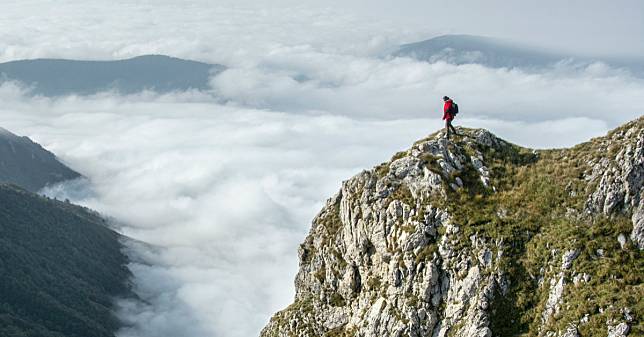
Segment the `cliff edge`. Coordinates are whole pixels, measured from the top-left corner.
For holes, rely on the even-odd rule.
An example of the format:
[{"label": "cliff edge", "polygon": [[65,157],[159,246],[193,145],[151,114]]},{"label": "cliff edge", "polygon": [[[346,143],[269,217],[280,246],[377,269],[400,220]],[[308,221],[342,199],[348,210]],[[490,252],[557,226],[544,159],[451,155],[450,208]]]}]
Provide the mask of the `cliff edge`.
[{"label": "cliff edge", "polygon": [[482,129],[459,129],[460,136],[448,142],[440,132],[419,141],[387,162],[348,179],[314,219],[310,233],[299,248],[300,268],[295,280],[296,292],[294,303],[273,316],[260,336],[380,336],[412,337],[423,336],[610,336],[643,335],[644,261],[641,256],[644,245],[644,116],[612,131],[607,135],[568,149],[532,150],[511,144]]}]

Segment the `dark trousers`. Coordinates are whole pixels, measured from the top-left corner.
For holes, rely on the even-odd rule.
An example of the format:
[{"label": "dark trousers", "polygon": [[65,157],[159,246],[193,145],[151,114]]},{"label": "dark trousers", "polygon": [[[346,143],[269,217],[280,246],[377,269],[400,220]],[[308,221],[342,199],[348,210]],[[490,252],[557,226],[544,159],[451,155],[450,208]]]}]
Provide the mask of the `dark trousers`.
[{"label": "dark trousers", "polygon": [[446,119],[446,124],[445,129],[446,127],[446,134],[448,139],[450,136],[450,131],[457,135],[457,133],[455,129],[452,125],[451,123],[453,119],[454,118],[450,118]]}]

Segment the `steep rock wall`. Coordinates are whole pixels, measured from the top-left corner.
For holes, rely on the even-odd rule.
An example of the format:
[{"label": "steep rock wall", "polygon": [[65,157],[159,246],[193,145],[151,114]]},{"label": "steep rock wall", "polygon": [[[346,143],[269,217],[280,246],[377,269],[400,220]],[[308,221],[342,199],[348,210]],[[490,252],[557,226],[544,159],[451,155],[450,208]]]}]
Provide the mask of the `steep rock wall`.
[{"label": "steep rock wall", "polygon": [[[309,235],[299,249],[300,269],[295,280],[296,296],[293,305],[274,315],[261,336],[499,336],[521,334],[535,336],[624,335],[636,331],[641,334],[642,288],[642,190],[644,171],[644,119],[640,118],[612,132],[606,137],[595,139],[571,149],[536,151],[512,145],[483,130],[459,130],[463,134],[454,141],[446,141],[440,133],[417,142],[409,150],[396,154],[390,161],[347,180],[316,217]],[[622,263],[620,268],[610,268],[613,263]]]}]

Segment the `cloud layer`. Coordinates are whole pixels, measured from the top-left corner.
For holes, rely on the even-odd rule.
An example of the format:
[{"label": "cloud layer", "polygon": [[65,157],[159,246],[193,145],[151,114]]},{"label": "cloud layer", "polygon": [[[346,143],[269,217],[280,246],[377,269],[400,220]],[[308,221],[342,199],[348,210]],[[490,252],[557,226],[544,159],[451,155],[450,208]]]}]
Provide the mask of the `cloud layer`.
[{"label": "cloud layer", "polygon": [[644,32],[644,4],[638,0],[580,0],[568,1],[544,0],[537,3],[526,3],[507,0],[445,2],[440,0],[409,0],[399,3],[382,0],[308,0],[304,1],[286,0],[261,1],[255,0],[190,0],[182,1],[166,0],[148,1],[116,0],[107,2],[99,0],[59,0],[54,4],[46,0],[4,0],[0,13],[0,61],[39,57],[56,57],[88,59],[125,58],[143,54],[158,53],[230,65],[255,59],[277,46],[308,45],[357,53],[376,52],[400,42],[412,42],[425,39],[437,34],[462,33],[502,37],[525,43],[548,46],[576,53],[625,54],[641,58],[644,48],[641,37]]},{"label": "cloud layer", "polygon": [[20,87],[10,83],[0,86],[0,116],[3,127],[35,139],[89,179],[48,190],[48,194],[67,197],[110,216],[120,231],[134,240],[127,240],[136,291],[144,301],[121,301],[119,315],[129,325],[118,334],[122,337],[229,336],[255,336],[273,313],[292,301],[297,246],[308,232],[310,221],[326,199],[336,192],[342,180],[381,162],[419,138],[441,127],[441,96],[454,96],[462,110],[455,124],[489,129],[512,142],[535,147],[558,147],[576,144],[644,113],[644,81],[599,63],[581,68],[565,64],[544,74],[531,74],[509,69],[491,69],[476,65],[427,64],[403,58],[391,59],[381,56],[388,48],[427,33],[426,27],[372,20],[368,17],[315,6],[258,6],[246,1],[233,5],[225,2],[207,6],[199,1],[178,5],[176,1],[93,3],[89,7],[69,0],[52,9],[36,1],[11,2],[0,15],[0,60],[31,57],[114,58],[160,53],[229,65],[229,69],[211,81],[212,92],[119,96],[108,92],[93,96],[52,99],[26,96]]},{"label": "cloud layer", "polygon": [[[10,84],[0,87],[0,114],[7,128],[34,138],[90,179],[89,183],[77,182],[50,190],[49,194],[81,203],[112,217],[120,232],[138,241],[127,241],[136,290],[143,302],[121,301],[119,315],[128,325],[118,336],[126,337],[217,336],[255,336],[273,312],[286,306],[292,298],[292,284],[297,266],[296,249],[308,230],[311,220],[326,198],[336,192],[341,181],[366,168],[374,166],[421,137],[441,127],[439,92],[460,89],[462,112],[456,124],[488,128],[511,141],[541,147],[564,146],[602,134],[611,126],[637,116],[637,110],[624,110],[624,106],[641,109],[644,85],[631,78],[595,75],[588,69],[573,73],[536,75],[471,66],[432,65],[403,60],[388,60],[354,57],[334,69],[329,62],[305,70],[296,53],[291,61],[283,61],[279,67],[234,68],[212,82],[218,98],[209,94],[179,93],[160,96],[149,93],[133,96],[117,96],[107,93],[85,98],[72,96],[54,100],[27,96]],[[496,88],[505,88],[504,98],[496,99],[477,94],[477,88],[491,92]],[[555,106],[555,111],[540,110],[544,105],[539,99]],[[292,79],[294,72],[308,78],[305,82]],[[613,113],[620,99],[623,103],[619,114]],[[587,107],[582,114],[574,105]],[[347,56],[327,55],[333,60]],[[351,76],[338,75],[351,69]]]},{"label": "cloud layer", "polygon": [[[256,66],[232,68],[213,79],[213,89],[218,96],[258,108],[277,109],[290,112],[323,111],[367,118],[384,119],[433,117],[440,115],[440,98],[445,95],[455,98],[463,108],[462,118],[485,118],[515,121],[540,122],[570,118],[584,118],[605,121],[612,126],[640,115],[644,110],[643,79],[631,76],[627,72],[599,63],[583,66],[563,63],[545,73],[527,73],[514,69],[493,69],[474,64],[458,66],[441,62],[431,64],[404,58],[388,59],[370,58],[320,52],[309,48],[282,48],[275,50]],[[571,145],[585,138],[570,138],[542,144],[525,139],[517,139],[525,144],[534,146]]]},{"label": "cloud layer", "polygon": [[163,54],[178,57],[228,65],[251,64],[279,46],[310,45],[330,50],[358,53],[376,53],[393,46],[403,37],[415,39],[428,34],[418,23],[401,28],[395,21],[362,16],[363,12],[347,12],[340,8],[330,8],[324,2],[311,1],[307,4],[286,0],[280,0],[269,2],[219,0],[215,3],[208,0],[174,1],[170,0],[142,1],[60,0],[53,6],[42,0],[7,1],[0,12],[0,61],[44,57],[80,59],[111,59],[126,58],[147,54]]},{"label": "cloud layer", "polygon": [[[128,102],[111,98],[41,102],[39,114],[33,107],[39,104],[18,102],[1,115],[21,120],[10,126],[37,139],[91,179],[93,193],[75,200],[117,219],[123,233],[146,244],[131,242],[127,244],[136,262],[131,266],[137,291],[147,303],[123,303],[122,317],[134,327],[123,331],[122,336],[247,336],[256,334],[272,312],[285,306],[292,297],[292,282],[296,269],[296,248],[306,233],[311,219],[326,197],[335,193],[340,181],[388,156],[424,133],[426,121],[411,120],[362,122],[342,116],[310,116],[227,107],[211,103],[172,102],[168,96],[165,102]],[[65,198],[61,191],[49,191]]]}]

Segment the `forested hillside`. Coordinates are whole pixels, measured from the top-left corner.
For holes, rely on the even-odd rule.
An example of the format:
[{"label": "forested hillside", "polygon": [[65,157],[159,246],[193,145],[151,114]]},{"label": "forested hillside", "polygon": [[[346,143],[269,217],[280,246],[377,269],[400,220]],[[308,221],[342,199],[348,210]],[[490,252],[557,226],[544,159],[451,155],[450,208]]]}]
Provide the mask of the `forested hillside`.
[{"label": "forested hillside", "polygon": [[48,185],[57,183],[62,181],[80,177],[80,174],[72,170],[60,162],[55,155],[44,148],[27,137],[20,137],[0,127],[0,183],[10,183],[15,184],[30,191],[35,192]]},{"label": "forested hillside", "polygon": [[119,234],[106,227],[105,222],[99,215],[89,209],[35,195],[14,185],[0,184],[0,337],[104,337],[113,336],[119,324],[112,313],[113,296],[128,295],[127,281],[129,273],[126,267],[127,257],[122,253]]}]

